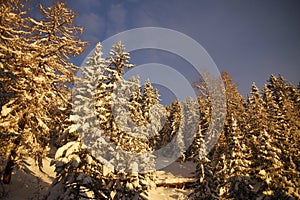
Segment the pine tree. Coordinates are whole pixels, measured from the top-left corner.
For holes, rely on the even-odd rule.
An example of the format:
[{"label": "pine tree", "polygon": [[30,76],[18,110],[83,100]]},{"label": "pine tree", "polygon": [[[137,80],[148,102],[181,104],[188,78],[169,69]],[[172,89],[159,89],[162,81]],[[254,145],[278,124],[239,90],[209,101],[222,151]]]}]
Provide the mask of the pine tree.
[{"label": "pine tree", "polygon": [[[298,159],[299,151],[297,147],[299,139],[298,135],[299,131],[297,124],[299,116],[299,94],[293,85],[286,82],[282,76],[277,77],[271,76],[269,83],[264,89],[262,95],[257,87],[253,83],[251,94],[246,103],[241,95],[238,93],[236,85],[232,85],[231,78],[225,73],[222,74],[226,89],[227,105],[227,117],[223,132],[220,136],[218,142],[212,152],[208,157],[206,164],[200,165],[205,161],[199,162],[196,174],[200,183],[191,195],[197,199],[213,198],[230,199],[276,199],[299,198],[299,187],[299,172],[297,171],[299,164]],[[210,191],[214,191],[215,197],[211,196],[212,192],[208,192],[206,185],[210,185]],[[201,144],[201,137],[198,137],[197,144]],[[207,95],[204,89],[203,96]],[[204,121],[201,118],[200,123]]]},{"label": "pine tree", "polygon": [[143,105],[142,107],[144,117],[145,115],[145,120],[149,122],[150,120],[150,108],[154,105],[158,104],[159,98],[158,90],[156,88],[154,91],[154,89],[150,81],[151,80],[147,80],[144,85]]},{"label": "pine tree", "polygon": [[228,141],[229,151],[231,151],[228,158],[225,160],[228,164],[228,170],[226,176],[227,176],[223,190],[227,192],[221,195],[226,198],[243,199],[253,199],[256,195],[252,192],[251,185],[253,180],[250,174],[251,172],[250,166],[251,164],[251,151],[248,145],[250,145],[246,141],[245,135],[241,130],[237,120],[236,120],[232,113],[231,119],[227,121],[229,121],[229,129],[226,130],[230,136],[228,136],[231,140]]},{"label": "pine tree", "polygon": [[198,157],[195,158],[197,164],[196,169],[196,176],[197,182],[196,182],[194,191],[188,196],[191,198],[196,200],[197,199],[219,199],[218,195],[217,186],[214,180],[214,175],[212,162],[211,161],[206,154],[206,150],[207,148],[205,142],[204,135],[202,135],[203,132],[200,126],[199,134],[197,139],[199,146],[198,153]]},{"label": "pine tree", "polygon": [[287,84],[283,77],[276,78],[275,76],[271,75],[268,85],[265,86],[264,91],[264,100],[266,103],[266,108],[268,112],[269,124],[269,131],[273,136],[275,141],[273,148],[279,148],[280,150],[279,156],[284,165],[280,172],[282,176],[276,183],[276,187],[279,188],[275,195],[280,196],[277,198],[284,198],[279,195],[289,195],[299,197],[298,191],[294,189],[299,187],[298,181],[295,181],[300,177],[297,168],[297,163],[299,163],[299,157],[299,153],[297,145],[299,144],[298,134],[299,132],[299,125],[297,125],[297,118],[299,118],[299,94],[294,86],[290,84]]},{"label": "pine tree", "polygon": [[[116,199],[145,199],[147,190],[154,185],[155,173],[149,170],[154,168],[152,156],[144,157],[139,152],[149,152],[151,149],[146,139],[134,138],[129,133],[133,130],[121,129],[124,128],[131,128],[127,123],[129,119],[132,121],[128,104],[130,104],[130,89],[129,85],[133,83],[134,87],[133,91],[137,91],[142,88],[137,86],[138,80],[131,82],[127,82],[123,80],[124,67],[131,67],[132,65],[128,64],[129,58],[129,54],[125,52],[124,46],[119,43],[111,49],[111,57],[104,59],[102,56],[102,49],[101,44],[97,44],[95,52],[85,61],[87,66],[82,69],[82,77],[80,77],[74,95],[77,112],[70,116],[70,120],[76,122],[67,129],[66,134],[81,132],[81,137],[74,141],[70,141],[57,150],[55,163],[57,176],[48,195],[48,199],[54,198],[59,199],[77,199],[81,198]],[[87,99],[93,98],[97,117],[93,121],[94,108]],[[136,153],[136,157],[132,158],[126,153],[127,151]],[[144,101],[136,102],[143,105]],[[95,129],[98,125],[99,129]]]},{"label": "pine tree", "polygon": [[136,84],[138,87],[136,90],[132,91],[130,100],[129,109],[131,114],[131,118],[133,121],[135,123],[140,126],[143,125],[145,125],[150,122],[144,118],[143,113],[143,104],[142,106],[143,98],[142,92],[140,86],[141,85],[140,82],[139,77],[132,77],[130,81]]},{"label": "pine tree", "polygon": [[206,83],[201,79],[199,83],[194,85],[198,90],[200,94],[198,95],[199,115],[199,125],[202,129],[198,131],[194,137],[194,140],[188,149],[185,154],[186,158],[192,160],[196,159],[197,160],[199,156],[199,149],[201,149],[202,141],[203,134],[204,135],[206,135],[211,121],[211,97],[208,92],[208,88]]},{"label": "pine tree", "polygon": [[139,75],[138,77],[133,77],[129,80],[137,87],[133,87],[133,89],[131,89],[131,97],[129,101],[129,107],[131,114],[131,119],[140,126],[145,126],[150,123],[151,123],[150,116],[151,108],[159,103],[159,94],[157,89],[153,87],[149,79],[143,85],[144,91],[140,85]]},{"label": "pine tree", "polygon": [[248,99],[247,106],[247,112],[249,124],[249,132],[252,136],[252,143],[251,147],[253,154],[252,163],[252,172],[257,181],[254,185],[254,191],[258,198],[273,195],[276,189],[276,182],[281,178],[282,174],[283,163],[279,156],[280,152],[280,149],[274,146],[275,141],[268,127],[267,111],[263,100],[259,90],[255,84],[253,84],[252,87],[251,95]]},{"label": "pine tree", "polygon": [[[9,174],[11,172],[10,168],[16,164],[21,168],[25,166],[24,157],[29,155],[37,160],[40,166],[42,166],[41,158],[46,155],[51,134],[56,134],[63,125],[55,126],[61,122],[61,117],[65,116],[65,112],[69,103],[70,91],[67,86],[68,83],[72,83],[76,66],[69,62],[69,57],[78,55],[83,51],[85,44],[76,37],[81,33],[81,28],[74,26],[73,22],[75,15],[71,9],[65,7],[65,3],[55,3],[53,7],[45,8],[40,5],[41,19],[36,20],[30,16],[25,7],[20,1],[8,1],[2,1],[0,7],[1,12],[0,17],[1,29],[0,33],[1,43],[0,42],[1,103],[0,132],[5,135],[7,148],[1,148],[2,155],[9,160],[6,170]],[[11,135],[19,135],[16,137],[8,137]]]},{"label": "pine tree", "polygon": [[176,160],[181,162],[185,162],[188,148],[192,143],[194,138],[197,134],[198,130],[198,125],[200,116],[199,111],[199,107],[197,103],[192,99],[188,97],[183,102],[173,101],[172,105],[167,109],[168,117],[165,124],[163,128],[160,132],[161,142],[160,147],[162,148],[161,153],[169,160]]},{"label": "pine tree", "polygon": [[214,166],[215,178],[218,184],[219,196],[223,198],[229,198],[241,199],[250,198],[250,174],[250,160],[251,155],[249,151],[246,134],[242,132],[245,126],[245,101],[241,94],[238,92],[237,85],[232,83],[232,79],[228,73],[223,72],[222,75],[226,91],[227,111],[227,115],[223,131],[220,136],[218,143],[216,146],[213,157],[214,159]]},{"label": "pine tree", "polygon": [[[209,129],[212,121],[212,96],[208,89],[208,83],[201,80],[197,87],[200,93],[198,97],[198,101],[200,114],[199,125],[199,131],[196,135],[192,145],[190,147],[187,155],[193,159],[197,164],[196,172],[195,176],[196,180],[194,192],[190,196],[191,198],[196,199],[219,199],[219,192],[214,170],[215,170],[215,162],[213,154],[217,150],[213,149],[213,152],[209,152],[208,147],[213,143],[215,138],[214,131]],[[211,80],[208,76],[206,81],[210,81],[211,89],[218,85],[219,81],[215,81],[216,86],[211,83],[215,82]]]},{"label": "pine tree", "polygon": [[167,106],[166,107],[166,112],[167,110],[166,117],[167,115],[166,120],[163,127],[159,132],[159,137],[156,145],[152,145],[154,149],[158,149],[166,145],[173,139],[177,132],[179,128],[181,117],[181,108],[180,104],[177,100],[173,100],[171,105]]}]

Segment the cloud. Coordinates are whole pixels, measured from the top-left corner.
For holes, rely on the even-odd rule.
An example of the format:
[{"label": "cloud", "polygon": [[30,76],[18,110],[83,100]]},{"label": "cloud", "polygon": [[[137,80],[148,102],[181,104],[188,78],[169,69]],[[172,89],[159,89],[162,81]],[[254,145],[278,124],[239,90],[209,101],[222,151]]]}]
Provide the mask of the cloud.
[{"label": "cloud", "polygon": [[107,22],[106,20],[107,25],[106,36],[108,36],[108,37],[119,32],[123,31],[127,29],[128,18],[127,17],[127,11],[124,6],[123,4],[119,3],[117,4],[111,4],[107,13]]},{"label": "cloud", "polygon": [[105,23],[104,19],[99,16],[99,15],[92,12],[91,13],[87,13],[83,14],[78,18],[77,22],[80,26],[84,27],[84,39],[89,41],[91,42],[95,42],[100,40],[101,34],[102,33],[105,31]]},{"label": "cloud", "polygon": [[299,52],[300,42],[299,37],[300,33],[299,22],[299,12],[297,12],[300,4],[292,4],[291,2],[270,4],[271,1],[252,1],[245,4],[235,0],[229,0],[223,3],[216,0],[204,1],[193,0],[187,1],[170,0],[166,1],[153,0],[151,1],[129,0],[125,1],[107,1],[89,0],[85,1],[76,0],[67,2],[69,6],[71,5],[79,12],[78,23],[86,28],[84,34],[87,39],[93,42],[106,39],[111,36],[118,33],[132,28],[148,26],[155,26],[168,28],[176,30],[186,34],[196,40],[205,48],[215,61],[220,70],[225,70],[230,72],[236,80],[240,83],[240,87],[244,94],[248,92],[252,81],[260,83],[265,82],[265,76],[271,73],[282,72],[288,80],[295,82],[299,76]]},{"label": "cloud", "polygon": [[102,1],[96,0],[84,0],[86,1],[78,0],[67,1],[67,6],[71,6],[76,11],[81,13],[79,14],[91,12],[91,10],[95,11],[99,10],[98,11],[102,8],[104,4],[103,5]]}]

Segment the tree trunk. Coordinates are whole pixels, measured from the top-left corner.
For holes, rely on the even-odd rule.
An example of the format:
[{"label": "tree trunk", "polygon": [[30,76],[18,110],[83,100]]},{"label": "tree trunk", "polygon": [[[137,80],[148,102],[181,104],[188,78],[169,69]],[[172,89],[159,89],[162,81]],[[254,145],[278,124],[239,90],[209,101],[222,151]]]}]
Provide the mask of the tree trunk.
[{"label": "tree trunk", "polygon": [[8,160],[8,161],[5,168],[3,176],[2,181],[4,184],[10,184],[11,180],[11,179],[13,168],[15,164],[15,159],[18,146],[20,144],[21,138],[22,137],[19,137],[15,139],[14,142],[15,145],[13,150],[11,150]]},{"label": "tree trunk", "polygon": [[3,178],[2,182],[5,184],[10,184],[12,172],[13,170],[14,162],[11,158],[12,156],[10,155],[8,162],[7,162],[3,176]]}]

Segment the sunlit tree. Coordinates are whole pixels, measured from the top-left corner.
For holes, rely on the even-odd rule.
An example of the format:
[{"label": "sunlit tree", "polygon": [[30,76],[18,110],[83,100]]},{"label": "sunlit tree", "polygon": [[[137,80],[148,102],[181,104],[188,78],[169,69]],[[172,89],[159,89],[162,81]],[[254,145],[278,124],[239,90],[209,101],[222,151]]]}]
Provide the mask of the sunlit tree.
[{"label": "sunlit tree", "polygon": [[70,9],[66,7],[64,3],[56,3],[51,7],[46,8],[40,5],[41,18],[37,20],[33,18],[20,1],[12,1],[1,1],[0,8],[0,61],[1,105],[0,130],[2,138],[7,138],[4,140],[5,144],[0,146],[2,159],[8,159],[7,165],[5,170],[4,181],[9,182],[6,177],[7,173],[11,173],[11,169],[16,163],[19,168],[25,165],[24,158],[29,155],[37,160],[40,166],[42,165],[41,158],[46,155],[51,135],[59,134],[64,125],[61,122],[66,113],[70,98],[70,90],[66,84],[72,83],[74,74],[76,70],[76,66],[69,61],[70,56],[75,56],[79,54],[83,51],[85,44],[77,37],[81,32],[81,28],[74,26],[73,21],[75,17],[75,13]]},{"label": "sunlit tree", "polygon": [[249,151],[247,134],[242,131],[246,125],[245,114],[245,101],[241,94],[238,92],[237,85],[233,83],[231,78],[228,73],[223,72],[222,75],[226,91],[227,115],[223,131],[220,136],[219,141],[214,152],[214,166],[215,178],[218,183],[218,188],[219,196],[223,198],[230,198],[241,199],[248,198],[250,194],[250,174],[250,163],[251,151]]},{"label": "sunlit tree", "polygon": [[275,195],[279,198],[283,198],[282,195],[289,195],[299,197],[299,195],[296,189],[299,185],[297,179],[299,179],[300,175],[297,169],[299,166],[299,150],[298,146],[299,142],[299,124],[297,118],[299,118],[299,93],[295,87],[291,84],[288,84],[280,74],[278,78],[273,75],[271,75],[267,85],[264,88],[264,100],[268,115],[269,131],[272,135],[274,139],[274,143],[273,148],[279,149],[278,155],[283,163],[284,165],[280,171],[281,177],[274,183],[278,188]]},{"label": "sunlit tree", "polygon": [[[69,141],[59,148],[56,154],[56,159],[54,163],[57,171],[57,176],[48,194],[48,199],[62,199],[66,198],[73,199],[88,198],[122,199],[147,198],[146,192],[150,187],[154,187],[155,173],[152,171],[154,162],[152,157],[138,157],[139,153],[152,152],[147,139],[135,138],[131,135],[132,129],[126,124],[140,121],[135,114],[143,114],[133,109],[142,107],[135,104],[144,105],[143,94],[136,103],[134,98],[137,92],[141,90],[141,86],[137,85],[138,79],[128,82],[124,81],[122,77],[125,67],[131,67],[134,65],[129,64],[129,55],[122,44],[118,43],[111,49],[109,58],[103,58],[101,44],[97,44],[95,51],[89,56],[78,80],[73,97],[75,113],[68,119],[75,122],[67,129],[66,134],[76,133],[76,131],[82,135],[73,141]],[[132,152],[137,154],[136,158],[129,157],[126,152]],[[128,86],[129,82],[135,86],[132,92]],[[99,132],[93,132],[97,126]],[[90,98],[93,103],[91,108]],[[96,118],[92,117],[96,112]],[[94,151],[98,151],[95,155]],[[110,145],[113,144],[114,148]]]}]

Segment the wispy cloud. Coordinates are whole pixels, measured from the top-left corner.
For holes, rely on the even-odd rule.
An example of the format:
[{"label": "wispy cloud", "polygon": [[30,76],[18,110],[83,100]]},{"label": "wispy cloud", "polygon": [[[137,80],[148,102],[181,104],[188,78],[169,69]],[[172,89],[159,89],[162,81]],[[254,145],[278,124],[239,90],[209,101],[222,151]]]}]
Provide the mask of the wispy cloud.
[{"label": "wispy cloud", "polygon": [[82,26],[84,27],[84,39],[90,42],[94,42],[99,40],[101,36],[101,33],[105,32],[105,23],[104,19],[97,14],[92,12],[90,13],[86,13],[81,15],[79,19],[78,17],[77,23]]},{"label": "wispy cloud", "polygon": [[287,79],[295,83],[299,81],[300,49],[300,36],[299,16],[300,3],[297,1],[288,0],[284,2],[271,0],[242,2],[235,0],[229,0],[225,2],[216,0],[191,0],[187,1],[171,0],[162,1],[158,0],[147,1],[135,0],[120,1],[94,0],[80,1],[82,0],[72,0],[67,3],[76,9],[75,10],[79,12],[78,23],[85,28],[84,38],[94,43],[131,28],[149,26],[158,26],[173,29],[185,33],[203,45],[215,61],[220,70],[229,71],[240,85],[244,94],[248,92],[252,81],[257,82],[259,86],[264,83],[267,76],[272,73],[283,72]]},{"label": "wispy cloud", "polygon": [[110,36],[119,32],[122,31],[126,30],[127,18],[127,11],[124,6],[123,4],[119,3],[117,4],[111,4],[108,10],[107,15],[107,19],[108,27],[107,25],[106,35],[109,36]]}]

